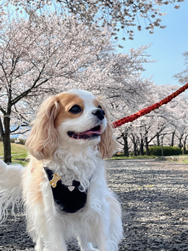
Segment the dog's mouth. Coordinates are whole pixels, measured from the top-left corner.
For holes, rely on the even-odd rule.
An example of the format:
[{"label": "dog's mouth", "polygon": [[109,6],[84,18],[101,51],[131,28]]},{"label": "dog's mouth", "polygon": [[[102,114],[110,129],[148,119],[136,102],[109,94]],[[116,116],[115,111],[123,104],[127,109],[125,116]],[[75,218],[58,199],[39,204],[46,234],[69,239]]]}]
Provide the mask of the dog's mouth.
[{"label": "dog's mouth", "polygon": [[92,139],[98,137],[99,137],[102,132],[101,131],[101,126],[99,125],[97,126],[96,126],[92,128],[89,130],[83,132],[79,132],[69,131],[67,133],[70,138],[77,139],[84,139],[84,140],[88,139]]}]

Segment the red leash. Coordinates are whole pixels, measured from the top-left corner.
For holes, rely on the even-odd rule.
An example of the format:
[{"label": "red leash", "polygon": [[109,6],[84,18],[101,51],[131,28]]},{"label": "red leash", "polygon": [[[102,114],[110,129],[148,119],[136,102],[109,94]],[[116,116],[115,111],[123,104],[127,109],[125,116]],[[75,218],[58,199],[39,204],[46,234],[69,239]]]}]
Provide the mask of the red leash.
[{"label": "red leash", "polygon": [[182,87],[175,92],[170,95],[164,99],[159,102],[152,105],[146,108],[145,108],[134,114],[123,118],[116,121],[112,123],[112,127],[115,128],[116,128],[126,123],[131,122],[142,116],[143,116],[148,113],[149,113],[154,110],[157,109],[164,104],[166,104],[181,93],[185,91],[188,87],[188,83]]}]

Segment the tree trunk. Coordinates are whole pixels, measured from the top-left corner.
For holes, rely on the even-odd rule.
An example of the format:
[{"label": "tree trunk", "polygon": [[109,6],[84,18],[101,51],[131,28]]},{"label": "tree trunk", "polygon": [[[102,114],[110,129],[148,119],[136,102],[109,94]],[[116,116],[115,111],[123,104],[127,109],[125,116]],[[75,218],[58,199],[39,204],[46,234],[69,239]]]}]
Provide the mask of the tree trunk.
[{"label": "tree trunk", "polygon": [[132,143],[134,144],[134,150],[133,155],[136,156],[137,156],[137,151],[136,142]]},{"label": "tree trunk", "polygon": [[186,135],[184,140],[183,143],[183,154],[186,154],[186,143],[188,135]]},{"label": "tree trunk", "polygon": [[11,149],[10,134],[10,115],[5,115],[4,120],[4,131],[3,138],[4,154],[4,162],[7,163],[11,163]]},{"label": "tree trunk", "polygon": [[124,156],[130,157],[129,156],[128,143],[128,134],[126,133],[125,132],[123,137],[124,143],[124,148],[123,146],[124,151]]},{"label": "tree trunk", "polygon": [[150,155],[149,148],[148,138],[146,136],[145,138],[145,145],[146,151],[146,155]]},{"label": "tree trunk", "polygon": [[137,149],[135,137],[136,136],[132,135],[133,139],[132,142],[133,140],[133,155],[136,156],[137,156]]},{"label": "tree trunk", "polygon": [[174,146],[174,143],[175,131],[172,133],[171,144],[171,146]]},{"label": "tree trunk", "polygon": [[162,135],[161,140],[161,156],[163,157],[164,156],[164,152],[163,143],[164,135]]},{"label": "tree trunk", "polygon": [[144,141],[141,137],[140,148],[140,154],[143,155],[144,155]]},{"label": "tree trunk", "polygon": [[160,146],[160,139],[159,134],[158,132],[156,136],[157,138],[157,146]]},{"label": "tree trunk", "polygon": [[184,140],[183,143],[183,149],[182,154],[186,154],[186,140]]},{"label": "tree trunk", "polygon": [[0,117],[0,137],[3,139],[4,132],[3,127],[1,116]]},{"label": "tree trunk", "polygon": [[182,142],[182,135],[179,139],[179,145],[178,145],[180,149],[182,149],[182,145],[183,147]]}]

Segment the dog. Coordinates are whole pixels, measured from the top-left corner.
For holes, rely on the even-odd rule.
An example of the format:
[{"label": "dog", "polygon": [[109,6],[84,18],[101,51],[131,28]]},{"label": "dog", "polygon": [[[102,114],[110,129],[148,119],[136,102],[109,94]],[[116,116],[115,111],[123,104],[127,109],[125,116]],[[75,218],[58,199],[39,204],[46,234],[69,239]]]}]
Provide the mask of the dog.
[{"label": "dog", "polygon": [[28,166],[25,168],[19,165],[7,165],[1,161],[0,166],[0,215],[3,220],[7,209],[11,204],[13,213],[16,203],[23,201],[26,214],[27,226],[27,230],[32,239],[35,244],[35,251],[66,251],[66,241],[72,237],[76,237],[79,245],[82,251],[117,251],[118,247],[123,235],[121,215],[121,206],[115,194],[108,188],[105,167],[104,159],[111,157],[114,152],[116,145],[108,113],[103,99],[95,96],[89,92],[81,90],[72,90],[49,97],[45,100],[40,107],[35,120],[32,124],[32,128],[29,136],[26,142],[26,146],[30,154],[30,160]]}]

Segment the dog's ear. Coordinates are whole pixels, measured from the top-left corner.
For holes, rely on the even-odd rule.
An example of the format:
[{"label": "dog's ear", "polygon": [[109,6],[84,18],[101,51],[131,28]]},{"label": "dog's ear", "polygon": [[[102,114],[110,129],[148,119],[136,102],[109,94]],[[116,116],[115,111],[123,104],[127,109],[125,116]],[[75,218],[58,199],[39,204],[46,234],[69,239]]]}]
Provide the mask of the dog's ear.
[{"label": "dog's ear", "polygon": [[29,151],[36,159],[40,160],[45,159],[49,159],[51,155],[52,156],[58,145],[59,141],[58,133],[56,128],[55,127],[55,120],[59,112],[60,108],[59,103],[55,95],[45,100],[40,107],[35,120],[33,121],[32,126],[31,132],[26,142],[26,146]]},{"label": "dog's ear", "polygon": [[101,140],[98,146],[99,146],[99,151],[102,158],[109,158],[113,155],[117,145],[117,143],[114,136],[113,135],[113,131],[114,131],[111,125],[111,122],[109,118],[109,113],[107,109],[103,98],[102,97],[98,97],[97,99],[99,103],[100,107],[101,106],[105,113],[105,116],[107,120],[107,126],[103,133],[101,135]]}]

